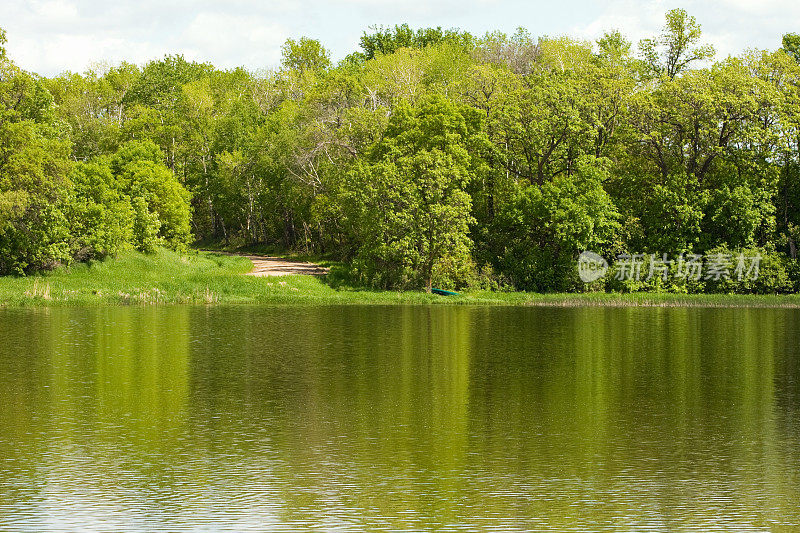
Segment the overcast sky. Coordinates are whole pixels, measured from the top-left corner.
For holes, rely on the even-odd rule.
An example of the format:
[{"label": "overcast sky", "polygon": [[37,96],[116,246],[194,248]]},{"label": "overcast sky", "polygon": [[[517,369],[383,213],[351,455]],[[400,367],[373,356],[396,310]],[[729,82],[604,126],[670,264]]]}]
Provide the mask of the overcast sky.
[{"label": "overcast sky", "polygon": [[273,67],[279,63],[280,45],[289,37],[309,36],[321,40],[336,61],[356,49],[360,34],[371,25],[407,22],[414,27],[427,26],[457,27],[479,35],[494,29],[512,33],[517,26],[525,26],[534,35],[569,35],[593,39],[608,29],[619,29],[635,42],[656,32],[663,24],[663,12],[675,7],[684,7],[701,22],[708,41],[718,49],[718,57],[735,54],[747,48],[778,48],[783,33],[800,31],[800,0],[726,0],[708,1],[610,0],[602,1],[572,0],[537,2],[514,0],[249,0],[212,1],[208,0],[0,0],[0,27],[7,29],[9,56],[23,68],[49,76],[65,70],[84,71],[92,62],[125,60],[141,63],[168,53],[180,53],[189,59],[209,61],[220,67],[244,66],[253,69]]}]

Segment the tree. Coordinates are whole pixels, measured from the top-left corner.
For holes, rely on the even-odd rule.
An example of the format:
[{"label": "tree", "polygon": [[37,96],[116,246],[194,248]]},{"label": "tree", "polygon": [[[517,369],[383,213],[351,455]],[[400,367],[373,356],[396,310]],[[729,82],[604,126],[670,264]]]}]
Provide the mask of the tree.
[{"label": "tree", "polygon": [[631,42],[624,37],[620,32],[615,30],[607,32],[600,38],[596,42],[599,49],[599,56],[611,61],[618,61],[626,59],[630,56],[631,46]]},{"label": "tree", "polygon": [[74,189],[74,195],[67,209],[70,224],[71,242],[74,257],[79,260],[94,258],[101,258],[118,253],[134,244],[139,248],[149,249],[150,246],[134,240],[135,211],[130,198],[119,189],[118,183],[105,159],[99,159],[89,163],[81,163],[76,166],[70,176]]},{"label": "tree", "polygon": [[111,167],[119,183],[120,189],[131,198],[140,198],[146,202],[148,210],[158,221],[158,235],[165,243],[175,247],[181,247],[188,243],[191,237],[190,219],[191,221],[190,195],[163,163],[163,155],[158,147],[152,142],[131,141],[123,145],[111,159]]},{"label": "tree", "polygon": [[539,45],[525,28],[519,27],[511,37],[501,32],[487,33],[483,38],[479,39],[473,52],[479,62],[505,66],[512,72],[519,75],[529,74],[532,70],[540,51]]},{"label": "tree", "polygon": [[575,291],[579,286],[575,273],[574,262],[582,251],[589,250],[602,253],[612,249],[620,228],[618,211],[603,186],[610,178],[611,161],[585,156],[577,160],[575,173],[561,175],[542,185],[527,185],[519,190],[514,201],[506,205],[492,224],[492,229],[496,236],[493,253],[495,266],[508,275],[516,288],[526,290],[549,291]]},{"label": "tree", "polygon": [[783,36],[782,40],[783,50],[788,54],[793,57],[796,61],[800,63],[800,34],[792,33],[788,33]]},{"label": "tree", "polygon": [[632,100],[630,122],[639,134],[632,140],[638,147],[633,153],[643,156],[654,171],[660,173],[663,179],[674,173],[690,175],[702,182],[707,179],[717,161],[736,145],[736,141],[744,141],[748,136],[755,141],[755,130],[750,129],[767,95],[763,94],[761,84],[747,74],[739,61],[728,61],[708,69],[691,71],[679,78],[667,80],[650,92],[641,92]]},{"label": "tree", "polygon": [[458,283],[470,267],[469,225],[472,221],[470,196],[464,191],[469,181],[471,157],[468,149],[472,136],[479,130],[480,116],[468,108],[454,104],[439,96],[431,96],[415,107],[403,103],[396,107],[383,138],[372,150],[367,163],[358,165],[352,173],[347,198],[350,213],[357,222],[357,239],[361,244],[357,260],[358,267],[367,282],[384,287],[424,287],[430,291],[436,273],[441,274],[436,281],[446,284]]},{"label": "tree", "polygon": [[[519,81],[516,75],[503,67],[491,63],[474,65],[461,82],[459,89],[461,101],[477,110],[483,116],[484,137],[486,142],[480,154],[485,164],[483,168],[484,172],[476,172],[471,184],[474,213],[479,222],[479,226],[483,227],[494,218],[502,198],[498,198],[498,192],[508,189],[506,182],[514,181],[506,167],[506,143],[508,139],[505,125],[506,115],[509,111],[510,98],[518,89]],[[485,238],[485,232],[477,232]]]},{"label": "tree", "polygon": [[[69,142],[66,134],[54,118],[52,97],[40,79],[24,71],[4,57],[0,59],[0,274],[23,274],[68,262],[70,258],[68,223],[63,212],[71,194],[71,185],[67,177],[71,167],[69,159]],[[0,45],[5,43],[5,34],[0,32]]]},{"label": "tree", "polygon": [[778,268],[770,283],[731,286],[731,290],[764,290],[785,285],[785,273],[793,273],[800,288],[797,254],[800,220],[800,36],[787,33],[781,50],[755,51],[713,63],[697,21],[680,9],[669,11],[661,34],[641,42],[638,57],[623,34],[612,30],[593,43],[567,37],[535,37],[521,27],[512,35],[494,32],[477,39],[462,31],[400,25],[368,29],[361,38],[361,50],[334,66],[322,43],[305,37],[284,42],[281,68],[257,76],[242,68],[223,70],[172,55],[145,65],[96,65],[83,74],[67,73],[47,79],[22,71],[5,56],[5,34],[0,31],[0,272],[26,273],[75,260],[107,256],[131,246],[148,251],[160,245],[183,246],[193,237],[236,245],[259,243],[311,253],[326,253],[352,266],[353,278],[374,286],[400,288],[471,285],[480,271],[522,289],[579,290],[573,262],[584,247],[608,254],[761,250]]},{"label": "tree", "polygon": [[284,68],[290,70],[295,70],[301,72],[309,71],[318,73],[328,69],[331,65],[329,53],[317,40],[301,37],[299,40],[287,39],[281,48],[282,59],[281,63]]},{"label": "tree", "polygon": [[47,126],[30,121],[10,122],[3,119],[0,123],[0,274],[22,274],[51,267],[70,261],[69,235],[68,224],[64,212],[71,193],[70,183],[67,178],[70,168],[68,143],[55,137]]},{"label": "tree", "polygon": [[591,130],[584,114],[586,93],[582,92],[580,82],[572,72],[555,72],[546,70],[525,78],[522,85],[511,95],[504,121],[504,132],[506,137],[502,144],[508,148],[504,158],[507,170],[519,178],[540,185],[562,173],[571,173],[576,160],[591,143]]},{"label": "tree", "polygon": [[643,39],[639,44],[640,52],[653,73],[657,75],[665,75],[669,78],[673,78],[687,69],[692,63],[712,58],[715,52],[712,45],[698,45],[702,35],[701,26],[697,23],[695,18],[688,15],[684,9],[672,9],[666,13],[666,23],[661,34],[657,38]]},{"label": "tree", "polygon": [[626,240],[630,251],[635,253],[676,254],[685,252],[699,251],[701,229],[708,201],[708,193],[692,177],[680,172],[668,174],[665,178],[656,179],[644,173],[621,176],[611,187],[613,197],[627,223],[626,229],[630,234]]},{"label": "tree", "polygon": [[113,67],[99,65],[83,74],[65,73],[45,81],[47,88],[54,98],[56,116],[71,127],[72,151],[73,157],[80,161],[87,161],[95,156],[113,153],[122,141],[123,134],[122,129],[127,118],[124,100],[140,73],[138,67],[129,63],[123,63]]},{"label": "tree", "polygon": [[428,46],[444,42],[451,42],[466,47],[472,46],[473,38],[469,33],[454,29],[444,30],[440,27],[432,28],[420,28],[415,31],[406,24],[401,24],[393,27],[371,26],[372,33],[363,32],[360,42],[364,59],[369,60],[379,55],[389,55],[402,48],[414,48],[421,49]]},{"label": "tree", "polygon": [[207,76],[214,70],[210,64],[186,61],[181,55],[171,56],[167,55],[162,60],[152,61],[145,66],[122,100],[128,118],[122,128],[124,138],[141,140],[148,139],[158,144],[164,154],[164,162],[176,174],[186,178],[186,158],[190,155],[182,142],[185,134],[190,132],[181,113],[185,109],[183,85]]},{"label": "tree", "polygon": [[156,108],[160,110],[170,110],[174,108],[181,93],[182,86],[209,73],[213,68],[210,64],[186,61],[182,55],[167,55],[162,59],[149,62],[144,68],[126,95],[124,102],[129,106],[137,104]]}]

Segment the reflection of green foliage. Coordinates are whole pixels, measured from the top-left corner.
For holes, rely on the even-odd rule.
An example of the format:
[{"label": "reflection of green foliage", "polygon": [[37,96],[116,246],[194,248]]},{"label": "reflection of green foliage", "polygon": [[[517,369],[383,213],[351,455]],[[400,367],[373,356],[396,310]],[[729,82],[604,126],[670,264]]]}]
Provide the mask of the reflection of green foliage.
[{"label": "reflection of green foliage", "polygon": [[109,420],[127,420],[131,426],[129,430],[136,443],[145,447],[144,452],[150,447],[169,450],[169,435],[185,429],[189,372],[188,338],[175,332],[185,331],[188,318],[185,313],[170,316],[168,321],[163,320],[162,314],[156,307],[137,316],[112,310],[97,316],[94,334],[97,341],[94,364],[97,374],[97,396],[101,415]]},{"label": "reflection of green foliage", "polygon": [[[800,520],[795,468],[800,449],[793,438],[796,391],[795,337],[800,320],[794,310],[676,309],[561,309],[438,307],[167,307],[153,308],[61,309],[0,315],[0,403],[5,481],[0,489],[4,504],[38,518],[46,511],[28,494],[46,484],[55,505],[87,505],[94,521],[106,517],[106,500],[126,506],[125,520],[204,528],[210,518],[246,529],[250,524],[303,527],[336,520],[358,529],[440,530],[456,523],[465,529],[617,529],[622,522],[675,530],[725,523],[737,529],[766,528],[778,518],[791,524]],[[229,505],[245,498],[248,506]]]}]

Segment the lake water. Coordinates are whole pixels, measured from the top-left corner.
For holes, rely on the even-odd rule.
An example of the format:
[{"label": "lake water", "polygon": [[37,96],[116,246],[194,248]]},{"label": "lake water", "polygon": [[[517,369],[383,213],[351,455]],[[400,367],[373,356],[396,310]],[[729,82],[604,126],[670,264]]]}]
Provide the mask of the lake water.
[{"label": "lake water", "polygon": [[800,312],[792,310],[410,307],[196,307],[0,310],[0,531],[136,531],[361,530],[800,531]]}]

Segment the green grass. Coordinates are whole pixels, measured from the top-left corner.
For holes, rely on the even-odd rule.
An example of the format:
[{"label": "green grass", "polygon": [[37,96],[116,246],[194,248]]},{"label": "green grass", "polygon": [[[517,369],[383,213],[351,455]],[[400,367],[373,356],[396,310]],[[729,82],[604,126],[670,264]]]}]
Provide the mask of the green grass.
[{"label": "green grass", "polygon": [[136,305],[193,303],[210,304],[420,304],[546,306],[641,306],[764,307],[800,307],[800,296],[698,295],[654,294],[543,294],[477,291],[454,297],[437,296],[418,291],[403,292],[362,290],[349,287],[334,289],[321,278],[305,276],[258,278],[243,275],[252,268],[250,261],[242,257],[195,251],[182,253],[161,250],[151,255],[129,252],[114,259],[70,266],[49,273],[25,277],[0,277],[0,307],[76,305]]}]

